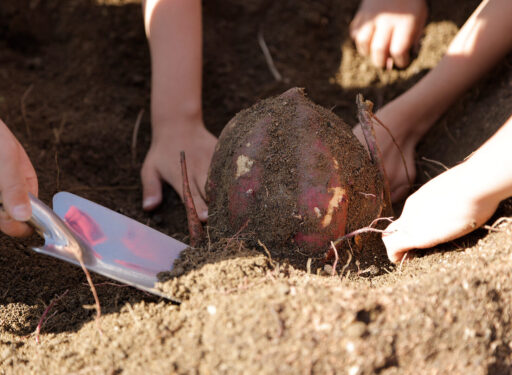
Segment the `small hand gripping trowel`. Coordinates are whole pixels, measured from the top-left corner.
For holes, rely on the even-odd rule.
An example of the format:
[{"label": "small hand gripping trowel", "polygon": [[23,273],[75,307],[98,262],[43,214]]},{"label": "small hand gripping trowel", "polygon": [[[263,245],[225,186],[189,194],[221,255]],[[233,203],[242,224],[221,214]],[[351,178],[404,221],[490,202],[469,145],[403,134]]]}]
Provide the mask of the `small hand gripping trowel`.
[{"label": "small hand gripping trowel", "polygon": [[32,216],[28,221],[45,240],[44,246],[32,248],[37,252],[49,255],[80,266],[79,259],[73,254],[81,254],[84,265],[89,270],[137,288],[173,300],[155,288],[158,272],[172,270],[174,261],[188,245],[174,239],[136,221],[88,200],[67,192],[60,192],[53,196],[53,210],[29,193],[32,209]]}]

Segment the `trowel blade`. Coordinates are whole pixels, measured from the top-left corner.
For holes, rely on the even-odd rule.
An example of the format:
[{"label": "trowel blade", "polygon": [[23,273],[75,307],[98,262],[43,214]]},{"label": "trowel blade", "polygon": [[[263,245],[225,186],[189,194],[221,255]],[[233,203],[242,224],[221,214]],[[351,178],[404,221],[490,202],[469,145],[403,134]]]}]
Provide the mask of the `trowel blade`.
[{"label": "trowel blade", "polygon": [[[60,192],[53,196],[53,210],[67,225],[85,245],[83,257],[85,265],[89,270],[124,283],[170,299],[155,288],[158,272],[171,270],[175,260],[188,245],[125,216],[88,200],[67,192]],[[50,245],[35,250],[78,264],[72,257],[61,254],[55,254],[55,250]]]}]

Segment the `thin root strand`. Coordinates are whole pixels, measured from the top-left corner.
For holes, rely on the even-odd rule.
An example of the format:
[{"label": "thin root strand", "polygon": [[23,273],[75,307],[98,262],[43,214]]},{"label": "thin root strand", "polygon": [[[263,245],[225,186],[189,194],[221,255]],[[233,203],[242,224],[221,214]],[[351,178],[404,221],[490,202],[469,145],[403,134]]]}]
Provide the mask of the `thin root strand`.
[{"label": "thin root strand", "polygon": [[54,305],[66,295],[69,291],[69,289],[68,288],[65,292],[51,300],[50,304],[47,306],[42,315],[39,321],[35,331],[34,333],[36,337],[35,336],[36,343],[40,344],[39,335],[41,330],[44,324],[47,320],[48,319],[45,319],[47,315]]}]

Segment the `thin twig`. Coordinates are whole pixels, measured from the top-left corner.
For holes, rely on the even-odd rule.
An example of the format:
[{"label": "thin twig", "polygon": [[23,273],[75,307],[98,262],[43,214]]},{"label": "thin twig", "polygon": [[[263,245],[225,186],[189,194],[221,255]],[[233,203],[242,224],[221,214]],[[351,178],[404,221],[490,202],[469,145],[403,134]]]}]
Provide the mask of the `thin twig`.
[{"label": "thin twig", "polygon": [[25,102],[28,96],[31,92],[33,89],[33,84],[31,84],[26,90],[22,96],[20,100],[20,104],[22,117],[24,121],[27,133],[27,134],[30,138],[31,135],[31,130],[28,123],[27,117],[26,104]]},{"label": "thin twig", "polygon": [[69,292],[68,288],[64,293],[59,296],[58,296],[51,300],[50,304],[47,306],[42,315],[39,321],[35,331],[34,333],[36,337],[35,339],[37,344],[39,344],[39,335],[42,328],[42,327],[46,321],[45,318],[46,316],[53,306]]},{"label": "thin twig", "polygon": [[133,130],[132,137],[131,149],[132,157],[132,165],[136,165],[137,149],[136,150],[137,143],[139,130],[141,122],[144,112],[144,108],[142,108],[139,112],[136,119]]},{"label": "thin twig", "polygon": [[358,117],[368,149],[372,163],[378,168],[383,185],[383,192],[384,200],[381,204],[381,210],[382,208],[391,213],[393,209],[391,203],[391,198],[389,181],[385,170],[383,164],[381,152],[376,141],[375,133],[373,125],[373,121],[374,117],[372,112],[373,104],[372,102],[364,99],[361,93],[356,96],[356,102],[358,109]]},{"label": "thin twig", "polygon": [[260,26],[257,37],[259,45],[263,53],[268,67],[275,80],[279,82],[282,81],[282,76],[279,72],[275,66],[273,59],[264,38],[263,33],[263,28],[261,27]]}]

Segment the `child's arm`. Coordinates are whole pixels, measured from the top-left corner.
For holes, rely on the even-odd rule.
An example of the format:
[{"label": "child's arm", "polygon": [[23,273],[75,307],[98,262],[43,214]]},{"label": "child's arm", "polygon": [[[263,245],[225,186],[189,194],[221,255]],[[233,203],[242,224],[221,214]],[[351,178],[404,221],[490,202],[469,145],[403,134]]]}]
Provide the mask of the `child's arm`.
[{"label": "child's arm", "polygon": [[[459,97],[512,48],[512,0],[484,0],[471,16],[451,43],[446,54],[437,66],[413,87],[377,112],[377,116],[389,127],[405,156],[410,176],[414,179],[414,150],[419,140],[435,122]],[[407,192],[409,186],[400,154],[385,130],[376,126],[376,137],[384,158],[384,166],[389,177],[393,200],[397,200]],[[356,127],[355,134],[360,132]]]},{"label": "child's arm", "polygon": [[392,59],[395,65],[402,68],[408,65],[410,60],[409,51],[413,44],[418,41],[426,21],[428,11],[425,0],[362,0],[360,7],[350,26],[350,34],[360,54],[371,57],[373,64],[379,67],[385,67],[388,63],[388,59]]},{"label": "child's arm", "polygon": [[202,45],[201,0],[146,0],[143,4],[145,29],[149,41],[152,63],[151,111],[152,125],[152,141],[141,172],[143,187],[143,208],[149,210],[154,208],[162,201],[161,180],[167,180],[182,197],[182,185],[179,155],[181,150],[185,150],[192,193],[200,219],[206,220],[207,214],[207,206],[202,198],[209,165],[216,141],[215,137],[207,131],[203,123],[201,95],[202,65]]},{"label": "child's arm", "polygon": [[21,145],[3,122],[0,119],[0,195],[4,209],[0,209],[0,230],[5,233],[12,236],[22,236],[27,235],[31,232],[31,228],[26,224],[19,221],[27,221],[31,216],[31,208],[28,196],[28,191],[37,196],[38,188],[37,177],[33,167],[26,153]]},{"label": "child's arm", "polygon": [[509,149],[512,144],[512,115],[498,132],[482,146],[466,161],[434,178],[407,199],[401,217],[385,229],[391,233],[383,236],[389,259],[394,262],[400,261],[406,252],[411,249],[428,248],[459,237],[472,231],[486,222],[492,215],[501,201],[512,195],[512,154]]}]

